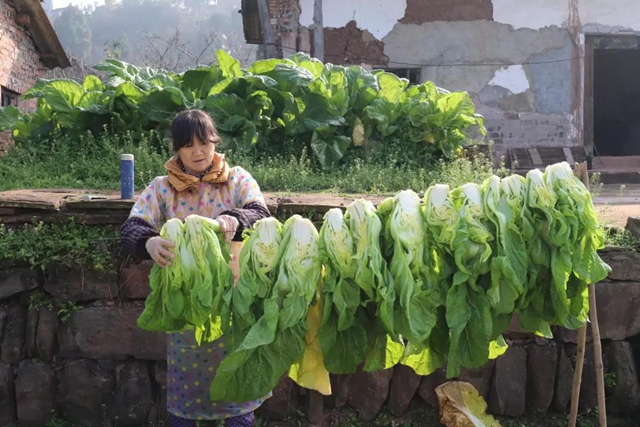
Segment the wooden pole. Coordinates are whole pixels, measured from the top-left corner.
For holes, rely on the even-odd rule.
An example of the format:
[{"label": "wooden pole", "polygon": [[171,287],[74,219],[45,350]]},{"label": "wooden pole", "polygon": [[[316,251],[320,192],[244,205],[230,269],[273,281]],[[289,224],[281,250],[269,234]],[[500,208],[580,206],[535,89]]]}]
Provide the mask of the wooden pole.
[{"label": "wooden pole", "polygon": [[276,57],[276,47],[274,34],[273,29],[270,18],[268,5],[266,0],[257,0],[260,21],[262,33],[263,40],[266,50],[267,59],[274,58]]},{"label": "wooden pole", "polygon": [[599,426],[603,427],[607,427],[606,405],[605,394],[604,371],[602,352],[601,341],[597,314],[595,288],[594,284],[589,284],[590,315],[595,363],[595,369],[597,385],[597,395],[599,414]]},{"label": "wooden pole", "polygon": [[[599,414],[599,425],[602,427],[607,427],[605,392],[604,379],[604,370],[602,358],[602,351],[597,313],[595,290],[594,284],[588,284],[589,300],[590,308],[589,313],[589,317],[591,325],[594,354],[598,404]],[[569,427],[576,427],[580,389],[586,344],[587,324],[579,330],[578,338],[576,362],[572,392],[572,396]],[[576,164],[576,173],[580,178],[587,189],[589,189],[589,178],[588,174],[587,163],[583,162],[582,164]]]},{"label": "wooden pole", "polygon": [[314,27],[313,31],[314,33],[314,57],[323,62],[324,62],[324,38],[323,15],[323,4],[322,0],[314,0],[314,13],[313,17]]},{"label": "wooden pole", "polygon": [[[591,283],[588,286],[590,306],[589,315],[591,326],[593,345],[595,366],[595,370],[597,385],[597,395],[599,414],[599,427],[607,427],[604,375],[604,368],[603,363],[601,339],[598,321],[595,288],[595,284]],[[581,178],[585,186],[589,191],[589,179],[587,163],[583,162],[581,165]]]},{"label": "wooden pole", "polygon": [[575,368],[572,388],[571,401],[570,418],[569,427],[576,427],[580,392],[583,368],[584,362],[586,339],[587,330],[586,325],[578,330],[578,337]]}]

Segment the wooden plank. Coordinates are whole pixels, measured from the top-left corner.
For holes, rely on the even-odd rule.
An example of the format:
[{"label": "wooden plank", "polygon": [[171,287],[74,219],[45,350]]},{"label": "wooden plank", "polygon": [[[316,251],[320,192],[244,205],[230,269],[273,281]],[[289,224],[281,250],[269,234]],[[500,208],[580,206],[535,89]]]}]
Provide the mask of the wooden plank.
[{"label": "wooden plank", "polygon": [[533,167],[528,151],[524,148],[514,148],[509,150],[509,156],[511,164],[510,166],[515,166],[517,163],[517,167],[521,169],[529,169]]},{"label": "wooden plank", "polygon": [[117,210],[130,211],[135,202],[132,200],[110,199],[103,199],[85,200],[79,199],[81,200],[69,200],[65,202],[64,207],[65,209],[74,211],[83,210]]},{"label": "wooden plank", "polygon": [[540,156],[537,148],[529,148],[528,151],[533,165],[538,166],[542,165],[542,160]]},{"label": "wooden plank", "polygon": [[587,147],[581,146],[573,146],[569,149],[571,149],[572,155],[574,159],[574,162],[582,163],[586,161],[587,161],[586,148]]},{"label": "wooden plank", "polygon": [[562,148],[564,153],[566,162],[567,162],[571,165],[575,164],[574,163],[574,160],[570,147],[564,147]]}]

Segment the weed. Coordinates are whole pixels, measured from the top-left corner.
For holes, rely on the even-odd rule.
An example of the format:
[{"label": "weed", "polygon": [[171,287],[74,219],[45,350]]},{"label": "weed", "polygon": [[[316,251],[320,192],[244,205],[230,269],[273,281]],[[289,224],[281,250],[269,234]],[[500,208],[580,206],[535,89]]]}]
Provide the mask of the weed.
[{"label": "weed", "polygon": [[61,303],[58,309],[58,316],[60,320],[64,323],[68,321],[71,315],[75,312],[80,311],[81,307],[72,302],[65,302]]},{"label": "weed", "polygon": [[39,310],[41,308],[46,308],[52,311],[53,307],[53,304],[50,298],[48,298],[42,291],[38,291],[33,293],[29,296],[29,302],[28,307],[29,311]]},{"label": "weed", "polygon": [[[260,185],[263,191],[304,192],[324,191],[350,193],[391,193],[410,188],[420,193],[433,183],[444,183],[454,186],[467,182],[480,182],[491,174],[505,175],[504,161],[498,168],[494,167],[492,154],[486,155],[472,148],[456,153],[453,159],[446,160],[426,155],[420,156],[389,144],[382,155],[375,158],[357,157],[345,158],[341,167],[331,171],[324,171],[315,164],[306,151],[296,155],[286,154],[260,156],[230,151],[226,153],[230,163],[242,166],[250,172]],[[98,190],[118,190],[120,183],[119,157],[123,153],[134,154],[136,162],[135,184],[138,190],[144,189],[154,177],[165,174],[163,164],[173,154],[168,147],[158,143],[158,138],[151,133],[141,138],[137,135],[104,133],[97,136],[87,134],[78,139],[60,135],[47,142],[24,143],[10,148],[7,154],[0,159],[0,176],[4,177],[0,185],[0,191],[22,188],[80,188]]]}]

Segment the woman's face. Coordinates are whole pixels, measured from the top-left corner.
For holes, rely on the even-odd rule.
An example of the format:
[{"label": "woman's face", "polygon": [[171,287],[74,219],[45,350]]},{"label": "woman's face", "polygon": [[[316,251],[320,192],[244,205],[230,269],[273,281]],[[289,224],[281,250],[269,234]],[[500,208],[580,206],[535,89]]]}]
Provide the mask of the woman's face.
[{"label": "woman's face", "polygon": [[179,149],[177,153],[186,170],[194,174],[199,174],[205,172],[213,162],[215,150],[215,145],[210,142],[203,142],[195,135],[190,146],[184,146]]}]

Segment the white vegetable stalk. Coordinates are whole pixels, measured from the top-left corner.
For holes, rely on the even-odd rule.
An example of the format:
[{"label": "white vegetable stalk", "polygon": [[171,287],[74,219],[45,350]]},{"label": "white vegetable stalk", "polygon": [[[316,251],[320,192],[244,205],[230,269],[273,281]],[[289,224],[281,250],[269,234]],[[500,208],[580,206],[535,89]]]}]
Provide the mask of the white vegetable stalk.
[{"label": "white vegetable stalk", "polygon": [[254,233],[256,233],[259,238],[255,243],[254,249],[257,249],[255,254],[262,265],[267,271],[271,271],[276,267],[278,259],[278,252],[282,238],[281,225],[277,218],[269,217],[264,219],[257,221]]}]

